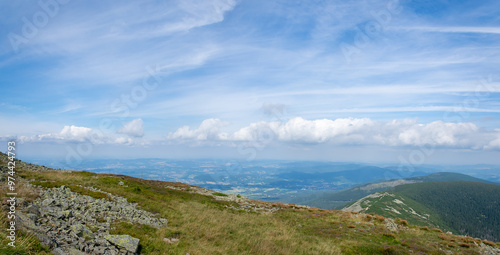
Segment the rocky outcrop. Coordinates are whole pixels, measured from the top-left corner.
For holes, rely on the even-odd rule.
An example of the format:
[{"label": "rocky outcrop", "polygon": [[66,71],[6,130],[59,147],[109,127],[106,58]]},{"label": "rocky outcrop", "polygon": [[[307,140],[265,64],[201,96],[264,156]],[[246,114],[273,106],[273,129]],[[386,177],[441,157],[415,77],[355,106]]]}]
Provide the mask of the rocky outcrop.
[{"label": "rocky outcrop", "polygon": [[499,248],[484,244],[485,243],[480,243],[480,245],[481,251],[483,255],[499,255],[500,253],[500,248]]},{"label": "rocky outcrop", "polygon": [[387,229],[392,232],[398,232],[398,224],[396,224],[394,220],[390,218],[386,218],[385,220],[384,218],[384,222]]},{"label": "rocky outcrop", "polygon": [[[152,213],[138,209],[136,204],[129,203],[125,198],[106,193],[111,199],[99,199],[73,192],[66,186],[44,190],[38,198],[24,208],[23,212],[18,212],[18,220],[24,228],[34,233],[43,244],[53,248],[53,254],[137,254],[140,240],[127,235],[109,235],[110,224],[116,221],[124,221],[132,223],[137,223],[159,228],[167,225],[168,220],[156,217]],[[102,192],[96,188],[87,187],[96,192]]]}]

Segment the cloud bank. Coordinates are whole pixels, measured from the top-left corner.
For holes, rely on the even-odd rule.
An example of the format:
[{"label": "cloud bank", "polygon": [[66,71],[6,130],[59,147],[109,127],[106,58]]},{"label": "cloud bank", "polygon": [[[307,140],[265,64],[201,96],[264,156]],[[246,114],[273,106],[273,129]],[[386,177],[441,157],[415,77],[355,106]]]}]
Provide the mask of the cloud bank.
[{"label": "cloud bank", "polygon": [[441,121],[436,121],[425,124],[418,123],[417,119],[410,119],[386,121],[375,121],[368,118],[349,118],[306,120],[298,116],[285,122],[268,122],[264,121],[256,122],[232,132],[221,130],[228,124],[218,119],[208,119],[202,122],[198,128],[193,128],[186,126],[180,128],[166,137],[170,140],[199,141],[263,141],[261,140],[295,143],[307,143],[312,144],[327,143],[335,145],[374,145],[397,146],[434,146],[470,149],[500,149],[500,130],[484,130],[472,123],[449,123]]}]

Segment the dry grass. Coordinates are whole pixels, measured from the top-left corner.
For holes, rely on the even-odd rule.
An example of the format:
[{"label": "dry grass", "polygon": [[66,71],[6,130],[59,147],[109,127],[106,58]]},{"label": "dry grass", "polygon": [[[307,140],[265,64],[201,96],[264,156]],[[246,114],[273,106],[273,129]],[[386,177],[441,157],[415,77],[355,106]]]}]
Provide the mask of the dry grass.
[{"label": "dry grass", "polygon": [[399,218],[398,218],[394,220],[396,221],[395,222],[403,226],[409,226],[408,222],[407,220],[403,220]]},{"label": "dry grass", "polygon": [[469,243],[459,243],[459,246],[467,248],[473,247],[473,244]]},{"label": "dry grass", "polygon": [[455,240],[454,238],[447,235],[443,233],[442,233],[438,235],[439,238],[446,241],[455,241]]},{"label": "dry grass", "polygon": [[[125,197],[131,202],[136,202],[142,209],[155,213],[169,220],[169,225],[158,230],[147,226],[127,223],[113,223],[113,233],[129,234],[140,239],[141,253],[146,254],[316,254],[409,254],[411,249],[412,253],[439,254],[441,248],[448,248],[441,238],[435,233],[430,232],[428,227],[421,228],[410,226],[396,234],[386,232],[384,225],[385,216],[357,214],[347,212],[322,210],[317,208],[295,209],[291,204],[258,202],[254,204],[270,207],[279,207],[283,209],[271,214],[247,212],[230,209],[225,206],[240,206],[234,203],[217,201],[212,197],[186,192],[193,187],[186,184],[144,180],[126,176],[118,176],[80,172],[47,171],[34,173],[23,173],[28,179],[35,179],[42,185],[65,185],[78,192],[87,192],[83,190],[78,190],[76,185],[97,187],[101,190]],[[167,243],[163,238],[178,238],[179,242]],[[182,190],[165,189],[168,185]],[[397,220],[398,224],[405,225],[404,220]],[[28,246],[37,247],[36,243],[31,244],[26,241]],[[126,186],[117,185],[122,180]]]},{"label": "dry grass", "polygon": [[[8,238],[8,232],[4,230],[10,227],[10,221],[14,219],[8,219],[7,215],[8,211],[1,210],[0,217],[0,228],[2,228],[2,231],[0,231],[1,246],[0,247],[0,254],[29,254],[27,255],[36,254],[50,254],[47,249],[43,248],[37,238],[33,234],[24,232],[24,230],[19,229],[19,226],[16,227],[16,232],[15,247],[12,247],[7,244],[11,241]],[[25,182],[20,181],[17,185],[15,190],[17,194],[16,198],[22,198],[28,201],[32,201],[34,199],[38,196],[38,191],[36,188],[27,186]],[[1,194],[6,194],[8,191],[8,187],[4,182],[0,186],[0,190]],[[8,199],[2,195],[2,202],[4,202]],[[16,207],[16,210],[20,210],[20,207]]]},{"label": "dry grass", "polygon": [[483,243],[490,246],[495,247],[496,245],[497,244],[491,241],[486,240],[482,240],[482,244]]}]

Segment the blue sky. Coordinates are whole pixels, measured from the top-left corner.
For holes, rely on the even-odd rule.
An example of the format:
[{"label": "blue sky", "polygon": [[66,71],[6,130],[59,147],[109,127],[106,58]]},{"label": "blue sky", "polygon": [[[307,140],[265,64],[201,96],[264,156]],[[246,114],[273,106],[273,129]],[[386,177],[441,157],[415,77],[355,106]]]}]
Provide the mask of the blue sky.
[{"label": "blue sky", "polygon": [[21,154],[32,157],[57,157],[75,161],[91,157],[234,157],[249,160],[261,158],[349,161],[376,161],[422,163],[500,163],[500,87],[498,71],[500,60],[500,4],[496,1],[248,1],[222,0],[192,1],[97,1],[43,0],[39,2],[27,1],[2,1],[0,56],[0,137],[5,141],[17,137]]}]

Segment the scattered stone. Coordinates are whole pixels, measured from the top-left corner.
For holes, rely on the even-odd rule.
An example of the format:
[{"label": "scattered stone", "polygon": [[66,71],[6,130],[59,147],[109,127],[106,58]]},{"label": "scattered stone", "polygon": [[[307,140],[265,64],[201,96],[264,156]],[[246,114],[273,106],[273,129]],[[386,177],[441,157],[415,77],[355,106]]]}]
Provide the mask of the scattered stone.
[{"label": "scattered stone", "polygon": [[481,242],[479,246],[481,247],[483,253],[481,254],[490,255],[499,255],[500,253],[500,248],[493,247],[485,244]]},{"label": "scattered stone", "polygon": [[168,244],[171,244],[179,241],[179,239],[177,238],[164,238],[163,241]]},{"label": "scattered stone", "polygon": [[118,221],[123,221],[151,226],[157,228],[167,226],[169,220],[161,218],[157,218],[154,214],[137,208],[137,204],[130,203],[124,198],[107,193],[92,187],[83,187],[96,192],[107,194],[108,198],[98,199],[71,191],[70,187],[63,186],[56,188],[41,190],[38,198],[18,212],[20,226],[31,232],[40,240],[43,245],[53,248],[52,253],[57,254],[77,255],[86,254],[119,254],[123,253],[134,254],[138,248],[139,239],[128,236],[123,237],[123,246],[117,239],[114,244],[105,238],[109,235],[111,223]]}]

